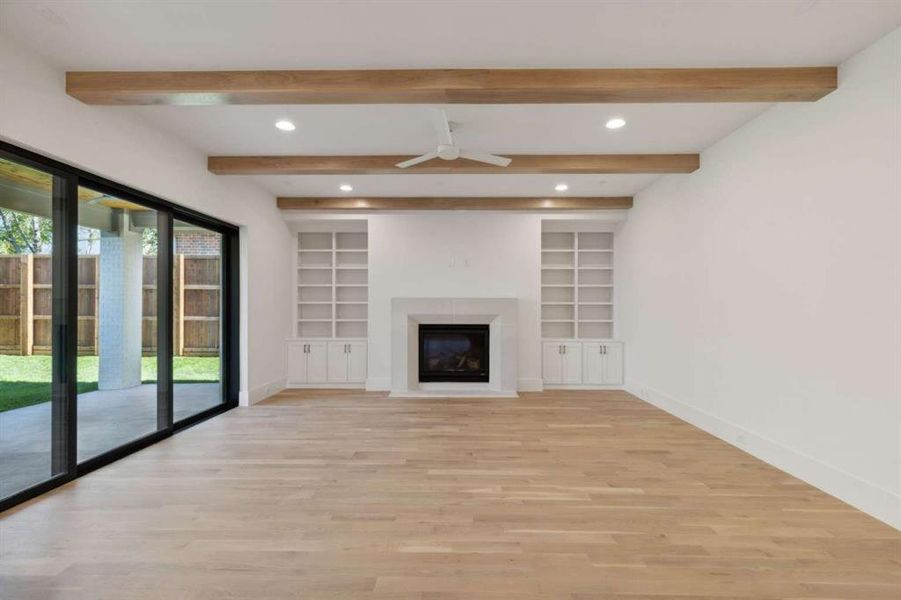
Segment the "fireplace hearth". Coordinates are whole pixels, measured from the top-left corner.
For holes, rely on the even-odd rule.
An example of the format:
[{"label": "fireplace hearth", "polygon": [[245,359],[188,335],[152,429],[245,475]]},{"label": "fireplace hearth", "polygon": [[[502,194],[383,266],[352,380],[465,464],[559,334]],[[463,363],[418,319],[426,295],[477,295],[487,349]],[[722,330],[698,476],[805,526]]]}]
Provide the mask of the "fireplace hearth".
[{"label": "fireplace hearth", "polygon": [[419,324],[419,382],[489,382],[489,325],[429,324]]}]

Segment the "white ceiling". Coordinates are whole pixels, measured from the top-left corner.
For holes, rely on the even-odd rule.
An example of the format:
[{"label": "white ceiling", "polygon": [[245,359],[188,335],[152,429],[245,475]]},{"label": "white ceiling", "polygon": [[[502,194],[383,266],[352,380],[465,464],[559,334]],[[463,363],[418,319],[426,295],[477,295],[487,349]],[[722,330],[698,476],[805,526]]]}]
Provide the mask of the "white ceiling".
[{"label": "white ceiling", "polygon": [[[146,70],[191,69],[510,67],[643,67],[836,65],[901,23],[901,0],[593,1],[536,0],[284,1],[212,1],[3,0],[0,4],[0,35],[14,37],[60,67],[75,70],[118,69]],[[461,146],[498,153],[614,153],[699,152],[769,107],[765,104],[446,106]],[[96,107],[100,110],[132,112],[208,154],[419,154],[435,145],[426,107],[414,105],[362,106]],[[380,176],[264,176],[251,178],[276,195],[335,195],[338,182],[352,181],[355,195],[546,195],[560,179],[571,185],[567,195],[631,195],[657,177],[648,175],[586,176],[509,175],[499,176],[384,175]],[[619,131],[607,131],[602,124],[612,115],[625,115],[629,126]],[[298,130],[287,135],[271,126],[279,118],[295,120]]]},{"label": "white ceiling", "polygon": [[[445,176],[435,175],[386,175],[348,176],[316,175],[292,176],[253,176],[249,178],[277,196],[517,196],[628,196],[647,186],[659,176],[646,174],[638,175],[489,175],[482,174]],[[554,190],[555,183],[565,181],[570,188],[564,193],[559,193]],[[338,187],[343,183],[350,183],[355,189],[349,194],[342,193]]]},{"label": "white ceiling", "polygon": [[0,5],[4,32],[29,41],[60,65],[72,69],[378,68],[429,67],[624,67],[655,66],[772,66],[836,64],[901,23],[901,4],[891,0],[721,0],[706,1],[572,0],[329,0],[175,1],[145,0],[114,2],[107,0],[4,0]]},{"label": "white ceiling", "polygon": [[[576,153],[666,153],[699,152],[755,116],[770,104],[700,104],[632,105],[444,105],[454,127],[455,141],[466,149],[507,154]],[[167,106],[105,109],[134,112],[210,155],[270,154],[382,154],[417,155],[432,150],[438,144],[430,119],[431,105],[349,105],[341,106],[236,106],[190,107]],[[255,181],[275,195],[334,195],[340,182],[350,181],[359,195],[501,195],[540,195],[552,193],[555,182],[566,181],[571,187],[565,195],[633,195],[657,177],[645,175],[564,176],[556,175],[463,176],[459,175],[396,175],[364,176],[333,177],[326,176],[254,177]],[[608,117],[622,115],[629,123],[621,130],[607,130],[604,125]],[[272,127],[275,120],[288,118],[298,126],[294,132],[284,133]],[[601,188],[596,182],[607,179],[607,187]]]}]

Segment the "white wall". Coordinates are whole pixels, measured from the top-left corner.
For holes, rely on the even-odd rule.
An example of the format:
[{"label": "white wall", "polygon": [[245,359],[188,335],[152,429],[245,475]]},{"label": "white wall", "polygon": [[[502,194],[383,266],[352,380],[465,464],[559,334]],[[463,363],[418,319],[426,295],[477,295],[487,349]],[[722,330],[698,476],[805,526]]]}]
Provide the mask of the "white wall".
[{"label": "white wall", "polygon": [[233,178],[218,177],[207,172],[204,154],[151,127],[124,109],[87,106],[65,95],[64,72],[43,62],[6,39],[0,39],[0,138],[234,224],[241,226],[242,288],[242,402],[257,400],[284,382],[284,332],[289,331],[291,238],[271,195]]},{"label": "white wall", "polygon": [[417,214],[369,215],[369,368],[368,389],[389,390],[391,373],[391,297],[515,297],[519,299],[519,350],[518,361],[520,390],[541,389],[538,312],[539,305],[541,216],[533,214],[505,214],[482,212],[426,212]]},{"label": "white wall", "polygon": [[627,349],[627,383],[631,391],[886,521],[900,527],[899,486],[901,372],[901,29],[841,65],[839,89],[817,103],[777,105],[702,154],[701,169],[690,176],[666,176],[638,195],[632,213],[617,239],[619,330]]}]

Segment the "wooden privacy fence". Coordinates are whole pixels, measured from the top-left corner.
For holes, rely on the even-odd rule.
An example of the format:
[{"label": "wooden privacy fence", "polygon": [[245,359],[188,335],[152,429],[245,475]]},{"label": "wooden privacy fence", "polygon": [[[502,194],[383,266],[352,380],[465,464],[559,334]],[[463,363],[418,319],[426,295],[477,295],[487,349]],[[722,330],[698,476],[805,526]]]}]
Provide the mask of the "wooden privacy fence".
[{"label": "wooden privacy fence", "polygon": [[[49,354],[51,350],[52,281],[52,258],[48,255],[8,255],[0,255],[0,353],[22,355]],[[220,256],[176,254],[174,262],[173,300],[174,308],[174,348],[176,355],[208,356],[219,354],[220,302]],[[80,354],[97,354],[99,350],[99,296],[103,284],[99,279],[98,256],[78,256],[78,349]],[[157,257],[144,257],[142,279],[142,352],[153,355],[156,350]]]}]

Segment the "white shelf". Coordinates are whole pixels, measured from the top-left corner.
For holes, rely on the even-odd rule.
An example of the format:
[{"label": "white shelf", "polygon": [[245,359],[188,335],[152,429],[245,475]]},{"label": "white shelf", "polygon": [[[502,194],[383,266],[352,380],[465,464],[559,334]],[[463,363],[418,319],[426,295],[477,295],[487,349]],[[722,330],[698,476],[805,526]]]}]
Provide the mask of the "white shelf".
[{"label": "white shelf", "polygon": [[611,338],[613,333],[613,233],[604,231],[543,231],[541,254],[541,321],[542,337],[548,339],[586,339]]},{"label": "white shelf", "polygon": [[319,231],[315,232],[301,232],[297,233],[296,295],[295,334],[298,338],[341,339],[365,339],[367,333],[368,293],[368,236],[366,232]]}]

